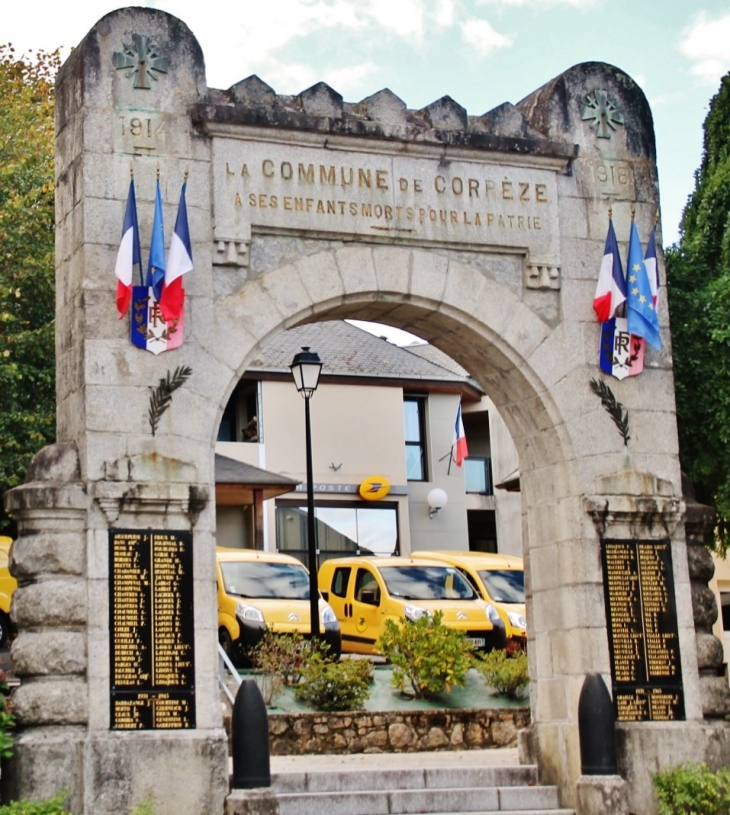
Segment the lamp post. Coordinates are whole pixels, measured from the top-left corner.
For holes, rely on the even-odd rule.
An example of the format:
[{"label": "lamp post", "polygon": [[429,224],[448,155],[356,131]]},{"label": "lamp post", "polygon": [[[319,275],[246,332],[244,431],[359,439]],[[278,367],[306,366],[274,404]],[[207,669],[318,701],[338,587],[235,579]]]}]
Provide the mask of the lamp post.
[{"label": "lamp post", "polygon": [[308,347],[303,347],[301,352],[296,354],[290,367],[297,390],[303,397],[305,401],[306,470],[307,486],[307,522],[308,558],[310,589],[310,615],[311,635],[313,639],[320,637],[320,627],[319,618],[316,545],[316,533],[315,524],[310,413],[309,401],[316,390],[322,366],[319,356]]}]

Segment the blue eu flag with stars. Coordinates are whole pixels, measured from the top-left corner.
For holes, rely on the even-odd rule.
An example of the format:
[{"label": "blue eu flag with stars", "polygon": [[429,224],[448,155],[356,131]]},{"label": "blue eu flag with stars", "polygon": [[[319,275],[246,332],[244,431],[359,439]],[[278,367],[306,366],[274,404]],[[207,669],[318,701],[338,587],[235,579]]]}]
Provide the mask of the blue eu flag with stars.
[{"label": "blue eu flag with stars", "polygon": [[153,289],[155,299],[159,302],[161,296],[165,274],[165,257],[164,234],[163,213],[159,179],[157,179],[155,206],[146,285]]},{"label": "blue eu flag with stars", "polygon": [[653,347],[659,351],[662,347],[659,325],[652,289],[644,262],[639,235],[635,224],[632,220],[631,227],[627,267],[627,308],[628,330],[632,335],[644,338]]}]

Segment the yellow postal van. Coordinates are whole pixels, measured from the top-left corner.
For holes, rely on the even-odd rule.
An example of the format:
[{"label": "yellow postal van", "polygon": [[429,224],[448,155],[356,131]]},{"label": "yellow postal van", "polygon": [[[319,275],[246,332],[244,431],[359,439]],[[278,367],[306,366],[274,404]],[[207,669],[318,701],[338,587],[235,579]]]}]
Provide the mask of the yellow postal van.
[{"label": "yellow postal van", "polygon": [[11,634],[10,609],[13,594],[17,586],[17,581],[11,576],[8,566],[8,559],[12,538],[5,536],[0,536],[0,647],[5,646]]},{"label": "yellow postal van", "polygon": [[505,624],[508,644],[524,648],[526,643],[525,597],[524,586],[524,567],[522,558],[507,555],[467,551],[424,551],[411,553],[413,558],[434,560],[454,566],[467,578],[483,600],[495,606]]},{"label": "yellow postal van", "polygon": [[[259,642],[267,628],[277,633],[297,633],[308,635],[310,631],[309,573],[299,560],[291,556],[256,550],[218,547],[216,551],[219,642],[235,664],[244,661],[247,649]],[[329,654],[339,657],[341,651],[339,623],[331,607],[319,598],[320,628],[324,640],[330,647]]]},{"label": "yellow postal van", "polygon": [[343,652],[377,654],[377,642],[384,632],[386,620],[415,620],[426,614],[443,611],[443,624],[460,631],[470,640],[475,650],[486,651],[505,647],[505,627],[494,606],[479,599],[478,594],[466,579],[452,566],[439,562],[396,557],[347,557],[327,560],[320,568],[318,575],[319,588],[323,596],[330,604],[341,626]]}]

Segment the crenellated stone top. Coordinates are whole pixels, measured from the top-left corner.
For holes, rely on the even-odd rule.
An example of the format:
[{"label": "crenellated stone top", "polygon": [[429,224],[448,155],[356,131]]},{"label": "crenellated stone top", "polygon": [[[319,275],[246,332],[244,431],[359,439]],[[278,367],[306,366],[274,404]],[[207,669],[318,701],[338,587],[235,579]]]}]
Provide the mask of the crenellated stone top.
[{"label": "crenellated stone top", "polygon": [[465,108],[449,96],[445,96],[418,110],[408,109],[404,101],[387,88],[354,103],[344,102],[342,95],[325,83],[320,82],[296,95],[280,95],[255,74],[231,86],[227,91],[210,89],[207,100],[196,107],[196,122],[204,128],[210,122],[311,131],[323,133],[468,147],[517,153],[545,155],[569,159],[577,156],[579,150],[575,144],[555,141],[534,128],[518,108],[507,102],[479,116],[469,116]]}]

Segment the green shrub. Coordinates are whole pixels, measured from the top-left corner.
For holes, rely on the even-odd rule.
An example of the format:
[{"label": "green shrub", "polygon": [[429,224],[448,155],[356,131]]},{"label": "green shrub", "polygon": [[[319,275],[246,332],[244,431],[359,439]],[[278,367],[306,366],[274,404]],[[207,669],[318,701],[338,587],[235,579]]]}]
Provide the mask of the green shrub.
[{"label": "green shrub", "polygon": [[72,815],[65,807],[68,797],[68,793],[61,793],[51,799],[41,802],[35,802],[21,801],[13,802],[0,806],[0,815]]},{"label": "green shrub", "polygon": [[372,666],[369,660],[344,660],[339,662],[333,661],[319,650],[312,650],[306,663],[301,670],[301,682],[293,688],[296,698],[312,705],[315,709],[325,711],[345,711],[361,709],[369,695]]},{"label": "green shrub", "polygon": [[[9,803],[5,805],[0,805],[0,815],[72,815],[65,807],[68,799],[68,793],[61,793],[51,799],[40,802],[18,801]],[[131,810],[130,815],[155,815],[155,810],[153,804],[150,800],[145,800]]]},{"label": "green shrub", "polygon": [[652,779],[655,793],[659,802],[659,815],[726,815],[730,810],[730,770],[722,768],[716,772],[711,771],[706,764],[687,763],[654,775]]},{"label": "green shrub", "polygon": [[503,650],[494,650],[490,653],[479,656],[474,665],[483,677],[487,685],[498,693],[513,699],[520,698],[529,682],[527,655],[523,652],[516,652],[509,654]]},{"label": "green shrub", "polygon": [[[393,666],[392,684],[403,693],[418,698],[431,699],[455,685],[465,686],[466,677],[472,661],[470,645],[460,632],[442,625],[443,612],[437,612],[431,617],[425,614],[414,622],[402,617],[399,625],[392,620],[385,621],[385,632],[378,642],[377,648]],[[413,694],[405,690],[408,683]]]},{"label": "green shrub", "polygon": [[6,680],[6,675],[4,671],[0,670],[0,758],[10,758],[13,753],[14,738],[12,732],[15,726],[15,719],[10,711],[11,705],[8,700],[8,696],[10,692]]},{"label": "green shrub", "polygon": [[285,634],[277,634],[267,628],[261,640],[247,652],[254,670],[258,673],[257,681],[266,705],[271,705],[274,699],[284,686],[294,686],[299,682],[303,665],[307,662],[312,647],[299,633]]}]

